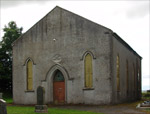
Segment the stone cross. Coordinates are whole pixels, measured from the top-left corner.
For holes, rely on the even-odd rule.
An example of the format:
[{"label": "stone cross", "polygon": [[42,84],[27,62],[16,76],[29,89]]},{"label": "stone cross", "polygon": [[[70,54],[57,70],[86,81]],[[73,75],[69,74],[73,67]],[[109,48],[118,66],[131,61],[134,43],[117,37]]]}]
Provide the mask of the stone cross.
[{"label": "stone cross", "polygon": [[0,114],[7,114],[6,103],[3,99],[0,99]]},{"label": "stone cross", "polygon": [[37,105],[44,105],[44,97],[45,91],[43,87],[39,86],[37,89]]}]

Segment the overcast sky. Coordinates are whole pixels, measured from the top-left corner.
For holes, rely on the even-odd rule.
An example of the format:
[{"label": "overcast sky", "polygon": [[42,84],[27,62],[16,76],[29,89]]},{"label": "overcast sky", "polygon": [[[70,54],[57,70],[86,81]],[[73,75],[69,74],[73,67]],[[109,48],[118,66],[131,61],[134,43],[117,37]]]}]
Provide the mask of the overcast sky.
[{"label": "overcast sky", "polygon": [[115,1],[96,1],[98,0],[92,1],[65,1],[61,0],[57,1],[47,0],[0,0],[0,41],[3,35],[2,29],[6,25],[11,21],[15,21],[19,27],[23,27],[23,32],[25,32],[30,28],[44,16],[49,12],[56,6],[59,6],[65,9],[75,13],[81,16],[93,21],[106,27],[109,28],[115,32],[133,48],[138,54],[142,56],[142,88],[143,90],[150,89],[149,80],[150,82],[150,71],[149,73],[150,67],[150,48],[149,44],[150,42],[149,38],[150,38],[149,34],[150,28],[150,4],[149,0],[139,0],[127,1],[129,0],[123,1],[119,0]]}]

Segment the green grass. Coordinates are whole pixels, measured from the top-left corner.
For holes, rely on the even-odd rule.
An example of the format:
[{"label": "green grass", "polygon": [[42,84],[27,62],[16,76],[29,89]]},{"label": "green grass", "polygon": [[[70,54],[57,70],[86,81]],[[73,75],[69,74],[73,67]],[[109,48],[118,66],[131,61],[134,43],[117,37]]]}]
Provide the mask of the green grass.
[{"label": "green grass", "polygon": [[3,93],[3,98],[6,102],[8,104],[13,103],[12,94],[8,93]]},{"label": "green grass", "polygon": [[[7,106],[7,114],[43,114],[41,113],[36,113],[34,112],[35,108],[33,107],[19,106]],[[98,113],[87,111],[82,111],[76,110],[66,109],[52,108],[48,108],[48,113],[46,114],[101,114],[103,113]]]},{"label": "green grass", "polygon": [[[10,114],[39,114],[41,113],[36,113],[34,112],[35,108],[34,106],[19,106],[7,105],[7,113]],[[48,113],[46,114],[101,114],[103,113],[99,113],[87,111],[83,111],[68,109],[63,109],[51,107],[48,108]],[[9,104],[13,102],[11,94],[4,94],[3,100],[4,99],[7,103],[8,104]],[[148,93],[142,93],[142,99],[145,100],[150,100],[150,92],[146,92]],[[132,104],[134,108],[135,106],[140,102],[141,102],[143,101],[138,101],[138,102],[138,103],[136,102],[137,103],[133,103],[129,104],[132,106]],[[148,109],[144,111],[149,112],[150,110]]]},{"label": "green grass", "polygon": [[13,102],[12,98],[8,97],[4,97],[3,99],[5,100],[7,104],[13,103]]},{"label": "green grass", "polygon": [[[19,106],[7,105],[7,114],[39,114],[41,113],[36,113],[34,112],[35,108],[34,106]],[[87,111],[72,110],[70,109],[62,109],[56,108],[50,107],[52,108],[48,108],[48,113],[46,114],[101,114],[103,113],[98,113]],[[3,98],[6,102],[8,104],[9,104],[13,103],[12,96],[11,94],[5,94],[4,93]]]}]

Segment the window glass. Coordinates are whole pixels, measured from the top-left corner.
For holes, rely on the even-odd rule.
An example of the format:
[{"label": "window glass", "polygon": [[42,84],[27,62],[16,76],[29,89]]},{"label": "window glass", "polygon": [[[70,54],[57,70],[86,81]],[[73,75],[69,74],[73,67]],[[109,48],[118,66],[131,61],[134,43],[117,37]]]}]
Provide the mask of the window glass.
[{"label": "window glass", "polygon": [[117,57],[117,62],[116,60],[117,64],[116,62],[117,74],[117,91],[120,91],[120,67],[119,54]]},{"label": "window glass", "polygon": [[93,79],[91,78],[93,78],[92,74],[93,76],[92,72],[93,74],[92,69],[92,56],[89,54],[88,53],[85,57],[85,87],[87,88],[91,88],[93,85],[92,81],[93,83]]},{"label": "window glass", "polygon": [[57,70],[54,77],[53,81],[57,82],[64,81],[64,77],[62,73],[58,70]]},{"label": "window glass", "polygon": [[33,88],[33,74],[32,65],[32,61],[30,59],[27,63],[27,90],[32,90]]}]

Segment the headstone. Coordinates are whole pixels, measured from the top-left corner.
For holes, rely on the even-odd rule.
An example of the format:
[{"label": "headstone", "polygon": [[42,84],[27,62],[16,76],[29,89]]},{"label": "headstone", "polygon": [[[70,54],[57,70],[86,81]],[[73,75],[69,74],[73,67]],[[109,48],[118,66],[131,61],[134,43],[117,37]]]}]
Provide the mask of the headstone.
[{"label": "headstone", "polygon": [[0,114],[7,114],[6,103],[7,102],[2,99],[0,99]]},{"label": "headstone", "polygon": [[48,112],[47,107],[48,106],[44,104],[45,102],[45,91],[43,87],[39,86],[37,89],[37,105],[35,107],[35,112],[40,113],[47,113]]},{"label": "headstone", "polygon": [[150,107],[150,101],[144,101],[143,104],[142,102],[140,106],[143,107]]},{"label": "headstone", "polygon": [[0,99],[2,99],[2,94],[4,93],[0,93]]},{"label": "headstone", "polygon": [[44,94],[45,92],[43,87],[39,86],[37,89],[37,105],[43,105],[44,103]]}]

